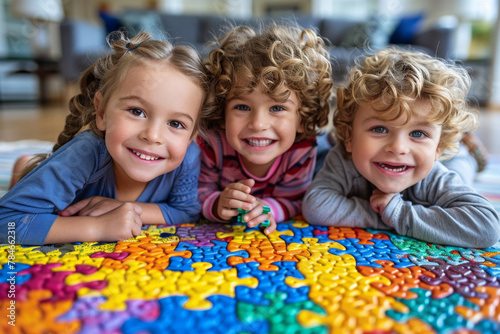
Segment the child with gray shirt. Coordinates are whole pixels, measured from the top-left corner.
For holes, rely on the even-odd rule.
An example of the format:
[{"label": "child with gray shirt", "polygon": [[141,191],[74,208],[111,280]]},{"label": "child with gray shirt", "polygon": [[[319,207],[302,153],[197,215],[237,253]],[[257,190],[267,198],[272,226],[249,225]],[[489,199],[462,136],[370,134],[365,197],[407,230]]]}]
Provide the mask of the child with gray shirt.
[{"label": "child with gray shirt", "polygon": [[475,130],[479,125],[477,112],[470,110],[465,100],[471,82],[465,70],[451,63],[447,63],[419,52],[407,51],[391,47],[379,51],[356,64],[351,70],[348,85],[337,90],[337,107],[334,115],[335,137],[336,144],[327,155],[323,167],[315,177],[306,194],[303,203],[303,215],[309,223],[318,225],[384,229],[391,229],[400,234],[437,244],[481,248],[494,245],[500,239],[500,226],[498,214],[489,201],[471,187],[463,183],[458,174],[447,169],[439,160],[446,159],[456,153],[460,139],[465,134]]}]

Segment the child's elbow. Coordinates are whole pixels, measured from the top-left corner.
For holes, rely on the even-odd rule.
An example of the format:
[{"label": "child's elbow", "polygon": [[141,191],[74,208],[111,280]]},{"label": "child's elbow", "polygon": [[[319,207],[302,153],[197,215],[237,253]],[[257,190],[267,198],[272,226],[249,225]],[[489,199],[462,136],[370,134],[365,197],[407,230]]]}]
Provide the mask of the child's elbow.
[{"label": "child's elbow", "polygon": [[485,248],[490,247],[494,245],[499,242],[500,238],[500,223],[497,217],[491,217],[494,219],[489,219],[487,223],[482,226],[481,231],[475,237],[475,242],[468,247],[479,248]]},{"label": "child's elbow", "polygon": [[480,248],[485,248],[490,247],[496,244],[500,239],[500,226],[497,221],[496,227],[495,225],[488,233],[484,233],[482,234],[483,238],[480,238],[483,240],[481,240],[483,244],[478,246]]}]

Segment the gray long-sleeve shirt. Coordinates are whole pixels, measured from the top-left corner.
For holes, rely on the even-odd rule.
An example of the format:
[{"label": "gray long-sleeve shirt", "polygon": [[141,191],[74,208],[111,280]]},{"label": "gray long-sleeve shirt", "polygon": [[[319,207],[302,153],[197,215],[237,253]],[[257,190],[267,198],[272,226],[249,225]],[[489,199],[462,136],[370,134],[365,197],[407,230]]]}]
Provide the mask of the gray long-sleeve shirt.
[{"label": "gray long-sleeve shirt", "polygon": [[471,187],[464,184],[455,172],[450,171],[439,162],[435,163],[434,167],[426,178],[393,197],[381,215],[371,209],[369,199],[375,187],[357,171],[351,159],[344,159],[337,144],[327,155],[324,165],[312,182],[305,196],[302,208],[304,216],[309,223],[317,225],[385,229],[393,229],[397,233],[436,244],[482,248],[492,246],[500,239],[500,224],[498,215],[490,202]]}]

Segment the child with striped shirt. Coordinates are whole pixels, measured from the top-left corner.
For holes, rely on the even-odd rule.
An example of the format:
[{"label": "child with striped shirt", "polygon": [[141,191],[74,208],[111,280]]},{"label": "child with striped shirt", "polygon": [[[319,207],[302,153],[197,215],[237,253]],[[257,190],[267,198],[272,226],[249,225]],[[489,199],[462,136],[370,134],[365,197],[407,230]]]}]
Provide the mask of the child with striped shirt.
[{"label": "child with striped shirt", "polygon": [[[312,179],[316,161],[316,132],[327,124],[332,93],[331,67],[328,53],[320,36],[310,30],[304,30],[297,26],[272,24],[260,32],[246,26],[235,27],[217,40],[215,49],[211,51],[205,64],[211,84],[209,100],[212,112],[202,121],[209,134],[198,138],[202,161],[198,192],[204,218],[222,223],[238,215],[238,208],[248,211],[242,218],[251,228],[269,219],[270,225],[264,232],[269,234],[276,229],[276,224],[301,213],[302,199]],[[264,213],[264,206],[270,207],[270,213]]]}]

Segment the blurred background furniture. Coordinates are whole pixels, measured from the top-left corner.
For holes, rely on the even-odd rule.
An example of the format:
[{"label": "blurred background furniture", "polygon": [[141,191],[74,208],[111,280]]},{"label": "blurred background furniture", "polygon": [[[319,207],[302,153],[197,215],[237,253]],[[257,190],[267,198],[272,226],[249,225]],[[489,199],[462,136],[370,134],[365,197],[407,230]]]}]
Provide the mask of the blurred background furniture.
[{"label": "blurred background furniture", "polygon": [[54,34],[53,31],[59,31],[59,24],[64,17],[63,6],[61,0],[17,0],[9,2],[5,9],[4,15],[8,17],[7,22],[12,21],[16,24],[16,19],[19,23],[14,27],[20,29],[15,39],[10,36],[9,44],[10,50],[0,53],[0,61],[2,65],[0,72],[0,102],[7,101],[17,101],[36,100],[43,104],[51,100],[49,92],[50,79],[54,76],[59,74],[60,44],[59,34]]},{"label": "blurred background furniture", "polygon": [[[448,58],[450,54],[450,48],[453,32],[452,27],[442,27],[438,26],[430,27],[423,31],[418,31],[416,26],[411,29],[398,24],[393,31],[382,31],[384,27],[375,20],[365,22],[354,19],[328,18],[322,19],[304,15],[272,17],[270,16],[245,19],[210,15],[192,15],[160,13],[152,11],[130,10],[113,19],[120,19],[120,26],[126,29],[132,36],[143,28],[158,38],[165,37],[176,43],[193,45],[205,56],[208,52],[207,42],[213,41],[214,34],[218,35],[223,27],[229,24],[239,25],[243,24],[257,27],[271,20],[278,22],[296,22],[304,28],[311,28],[318,32],[326,41],[331,57],[335,80],[341,81],[355,58],[371,49],[376,49],[391,44],[401,44],[414,49],[420,50],[439,57]],[[99,56],[108,52],[105,42],[106,31],[105,24],[101,25],[80,20],[66,19],[61,24],[61,42],[62,50],[61,73],[66,81],[73,81],[78,79],[79,74]],[[399,39],[394,38],[392,42],[391,37],[397,33],[401,30]]]},{"label": "blurred background furniture", "polygon": [[[494,72],[499,66],[494,67],[492,52],[496,44],[499,0],[397,0],[157,0],[91,0],[87,1],[71,0],[0,0],[0,58],[50,58],[60,63],[60,73],[47,77],[47,95],[50,99],[63,91],[66,83],[76,81],[82,70],[100,55],[108,51],[105,40],[106,32],[124,26],[134,35],[140,29],[148,30],[157,38],[165,32],[177,43],[189,43],[205,54],[210,50],[204,45],[226,23],[257,25],[268,20],[295,20],[304,27],[316,29],[328,42],[332,58],[335,79],[340,83],[355,58],[369,50],[375,50],[390,44],[404,45],[439,57],[457,60],[469,69],[473,82],[471,99],[485,105],[492,96],[492,88],[496,87]],[[29,86],[35,99],[40,99],[39,82],[34,72],[18,73],[20,63],[4,63],[0,67],[0,98],[8,99],[16,94],[12,91],[17,87],[23,87],[22,93],[27,94]],[[50,46],[46,50],[49,56],[39,57],[35,43],[41,21],[50,38]],[[33,8],[42,6],[32,15],[16,13],[15,7],[31,2]],[[41,14],[47,8],[57,8],[55,18],[48,21]],[[61,5],[64,15],[64,21],[59,23],[62,14]],[[21,81],[33,83],[20,85]]]}]

